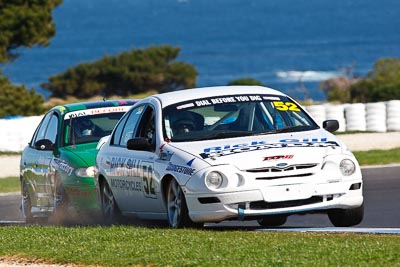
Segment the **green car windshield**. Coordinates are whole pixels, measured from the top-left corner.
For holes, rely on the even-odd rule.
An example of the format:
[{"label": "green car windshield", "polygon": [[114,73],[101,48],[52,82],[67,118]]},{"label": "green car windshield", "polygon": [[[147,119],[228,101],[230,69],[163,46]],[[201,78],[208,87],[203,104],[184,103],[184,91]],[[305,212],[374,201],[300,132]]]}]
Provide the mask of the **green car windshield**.
[{"label": "green car windshield", "polygon": [[290,132],[318,129],[319,127],[302,109],[299,105],[289,98],[284,96],[270,95],[252,95],[233,95],[192,100],[168,106],[163,109],[163,122],[165,139],[173,141],[191,141],[208,140],[233,137]]},{"label": "green car windshield", "polygon": [[63,127],[63,145],[65,146],[88,143],[94,142],[98,142],[101,138],[105,136],[110,135],[116,124],[125,112],[104,113],[92,115],[93,114],[88,115],[85,113],[70,112],[72,113],[68,113],[64,116]]}]

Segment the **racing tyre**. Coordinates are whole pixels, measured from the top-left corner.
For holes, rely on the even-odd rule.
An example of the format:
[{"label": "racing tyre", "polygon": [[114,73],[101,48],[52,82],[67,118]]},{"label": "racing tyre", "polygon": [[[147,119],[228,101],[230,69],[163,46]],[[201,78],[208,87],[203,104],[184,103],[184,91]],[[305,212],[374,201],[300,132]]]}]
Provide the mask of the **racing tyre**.
[{"label": "racing tyre", "polygon": [[188,210],[185,198],[181,188],[175,179],[172,179],[169,183],[167,191],[167,208],[168,222],[170,227],[173,228],[195,227],[199,227],[203,224],[198,224],[193,222],[189,217]]},{"label": "racing tyre", "polygon": [[33,223],[34,221],[33,214],[32,216],[31,209],[31,201],[26,183],[24,179],[21,182],[21,211],[26,223]]},{"label": "racing tyre", "polygon": [[55,223],[60,224],[66,222],[69,217],[68,208],[68,199],[63,185],[61,181],[61,176],[60,178],[57,174],[56,177],[55,187],[54,204],[54,213],[53,215]]},{"label": "racing tyre", "polygon": [[120,211],[114,198],[113,193],[108,183],[104,181],[101,191],[101,206],[103,218],[106,224],[112,224],[117,223],[121,220],[121,216]]},{"label": "racing tyre", "polygon": [[286,223],[287,219],[287,216],[279,215],[272,215],[268,216],[265,216],[260,219],[257,220],[258,224],[264,227],[273,227],[280,226]]},{"label": "racing tyre", "polygon": [[346,227],[353,226],[358,224],[362,221],[364,213],[364,205],[360,205],[362,206],[356,208],[350,209],[333,209],[328,211],[328,216],[332,224],[336,227]]}]

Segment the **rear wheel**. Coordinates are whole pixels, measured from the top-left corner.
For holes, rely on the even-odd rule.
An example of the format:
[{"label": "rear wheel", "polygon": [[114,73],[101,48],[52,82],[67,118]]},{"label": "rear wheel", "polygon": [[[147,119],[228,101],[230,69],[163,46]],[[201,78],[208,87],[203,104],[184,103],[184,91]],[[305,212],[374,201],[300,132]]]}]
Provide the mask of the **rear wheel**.
[{"label": "rear wheel", "polygon": [[356,208],[350,209],[336,209],[328,210],[328,216],[332,224],[337,227],[346,227],[353,226],[358,224],[362,221],[364,214],[364,205],[360,205],[362,206]]},{"label": "rear wheel", "polygon": [[195,227],[199,227],[203,224],[195,223],[190,219],[186,202],[185,197],[181,188],[175,179],[171,179],[168,185],[167,194],[167,208],[168,222],[170,227],[174,228]]},{"label": "rear wheel", "polygon": [[287,216],[281,215],[268,215],[270,216],[265,216],[258,220],[259,225],[263,226],[264,227],[273,227],[280,226],[286,223],[287,219]]},{"label": "rear wheel", "polygon": [[114,198],[113,193],[109,185],[105,180],[104,182],[101,191],[101,206],[103,218],[107,224],[111,224],[119,222],[121,218],[120,211]]},{"label": "rear wheel", "polygon": [[27,185],[24,179],[22,179],[21,184],[21,211],[26,223],[33,223],[34,221],[33,214],[32,216],[31,209],[31,201]]}]

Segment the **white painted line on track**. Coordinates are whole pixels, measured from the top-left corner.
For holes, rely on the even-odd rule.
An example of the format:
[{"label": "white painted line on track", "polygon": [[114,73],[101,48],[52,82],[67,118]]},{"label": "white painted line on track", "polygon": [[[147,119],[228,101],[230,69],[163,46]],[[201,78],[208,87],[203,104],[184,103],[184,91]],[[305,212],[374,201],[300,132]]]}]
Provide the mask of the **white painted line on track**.
[{"label": "white painted line on track", "polygon": [[400,228],[370,228],[342,227],[333,227],[311,228],[306,228],[302,227],[304,228],[273,228],[259,229],[256,231],[260,231],[283,232],[319,232],[352,233],[356,233],[377,234],[400,234]]}]

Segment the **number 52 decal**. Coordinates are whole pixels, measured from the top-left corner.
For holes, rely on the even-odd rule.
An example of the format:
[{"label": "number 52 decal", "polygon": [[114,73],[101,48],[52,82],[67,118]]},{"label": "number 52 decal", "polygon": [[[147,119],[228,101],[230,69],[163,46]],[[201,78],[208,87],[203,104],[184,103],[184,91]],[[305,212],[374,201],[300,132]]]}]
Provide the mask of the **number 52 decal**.
[{"label": "number 52 decal", "polygon": [[277,110],[284,111],[294,111],[299,112],[300,110],[300,109],[295,103],[291,102],[274,101],[273,103]]},{"label": "number 52 decal", "polygon": [[142,165],[142,174],[143,188],[143,192],[145,196],[146,197],[153,198],[157,198],[156,193],[154,182],[153,173],[154,175],[154,168],[152,163],[148,162],[143,162]]}]

